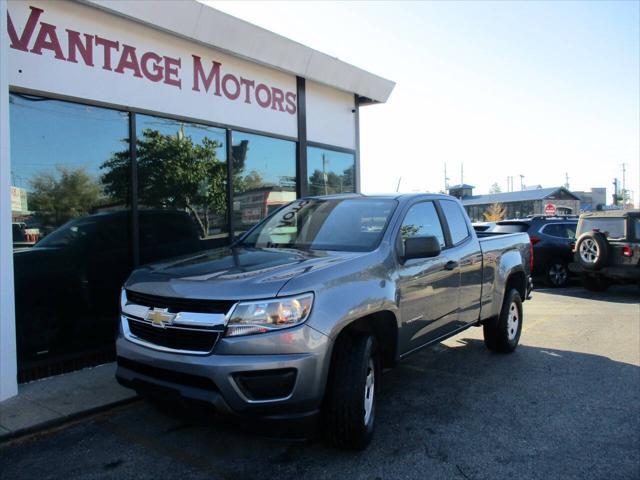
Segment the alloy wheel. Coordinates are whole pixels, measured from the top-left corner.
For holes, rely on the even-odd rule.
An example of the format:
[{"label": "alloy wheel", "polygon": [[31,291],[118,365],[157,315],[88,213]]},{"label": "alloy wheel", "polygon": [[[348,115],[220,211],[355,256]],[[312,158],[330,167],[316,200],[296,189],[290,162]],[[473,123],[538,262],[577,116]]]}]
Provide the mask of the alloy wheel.
[{"label": "alloy wheel", "polygon": [[580,256],[582,260],[586,263],[592,264],[596,263],[598,259],[600,254],[598,244],[591,238],[587,238],[582,241],[580,248]]},{"label": "alloy wheel", "polygon": [[370,358],[367,369],[367,373],[365,382],[364,397],[364,421],[365,425],[369,424],[372,414],[374,402],[375,384],[375,368],[374,363],[372,358]]},{"label": "alloy wheel", "polygon": [[512,341],[516,338],[518,330],[519,320],[519,313],[517,304],[514,302],[512,302],[509,308],[509,312],[507,322],[507,334],[508,340]]}]

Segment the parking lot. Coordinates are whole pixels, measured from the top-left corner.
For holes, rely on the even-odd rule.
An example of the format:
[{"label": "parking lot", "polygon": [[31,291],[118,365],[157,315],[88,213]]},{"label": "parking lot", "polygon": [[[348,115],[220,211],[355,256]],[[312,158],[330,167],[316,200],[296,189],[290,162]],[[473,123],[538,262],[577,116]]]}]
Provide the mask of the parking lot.
[{"label": "parking lot", "polygon": [[362,453],[346,453],[329,448],[320,438],[306,441],[266,437],[263,432],[242,431],[192,408],[159,409],[140,401],[73,424],[0,447],[0,478],[203,478],[238,479],[337,478],[366,479],[433,478],[487,479],[504,478],[574,478],[587,479],[640,478],[640,296],[636,287],[616,287],[596,296],[576,287],[560,290],[539,290],[525,306],[525,323],[519,348],[513,355],[496,355],[484,348],[481,329],[471,329],[435,347],[424,350],[384,375],[376,434],[372,445]]}]

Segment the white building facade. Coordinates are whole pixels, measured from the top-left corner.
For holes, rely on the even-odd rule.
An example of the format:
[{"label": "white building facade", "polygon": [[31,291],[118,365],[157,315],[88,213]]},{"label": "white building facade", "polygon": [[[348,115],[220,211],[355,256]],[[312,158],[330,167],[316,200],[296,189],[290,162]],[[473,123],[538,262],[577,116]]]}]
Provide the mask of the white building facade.
[{"label": "white building facade", "polygon": [[0,401],[17,393],[17,383],[112,359],[119,286],[133,268],[150,262],[227,245],[278,206],[304,195],[359,191],[359,107],[388,100],[394,83],[194,1],[0,1],[2,40],[0,52]]}]

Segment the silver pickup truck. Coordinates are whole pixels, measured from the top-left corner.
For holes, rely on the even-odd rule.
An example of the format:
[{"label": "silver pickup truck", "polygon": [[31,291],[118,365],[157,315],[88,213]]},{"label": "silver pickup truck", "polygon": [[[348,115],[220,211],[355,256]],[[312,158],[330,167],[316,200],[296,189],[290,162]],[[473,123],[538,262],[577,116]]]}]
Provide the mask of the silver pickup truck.
[{"label": "silver pickup truck", "polygon": [[531,245],[527,234],[476,234],[461,204],[451,196],[424,194],[382,196],[346,195],[304,198],[280,208],[226,249],[207,251],[136,269],[122,289],[120,330],[117,346],[119,383],[149,395],[173,395],[207,402],[220,412],[256,419],[295,420],[316,420],[321,417],[333,444],[341,448],[362,449],[371,441],[376,417],[376,399],[382,371],[410,354],[473,326],[483,326],[486,346],[493,351],[507,353],[517,348],[523,323],[522,303],[530,292]]}]

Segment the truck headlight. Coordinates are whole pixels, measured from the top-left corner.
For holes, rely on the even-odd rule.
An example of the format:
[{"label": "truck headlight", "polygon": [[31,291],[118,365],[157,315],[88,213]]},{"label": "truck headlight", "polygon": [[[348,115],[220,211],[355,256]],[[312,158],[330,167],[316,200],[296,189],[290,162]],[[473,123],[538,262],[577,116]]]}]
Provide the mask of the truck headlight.
[{"label": "truck headlight", "polygon": [[231,336],[246,335],[266,332],[294,326],[303,323],[308,318],[313,302],[313,293],[302,294],[302,295],[259,301],[239,302],[230,315],[225,334],[227,337]]}]

